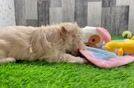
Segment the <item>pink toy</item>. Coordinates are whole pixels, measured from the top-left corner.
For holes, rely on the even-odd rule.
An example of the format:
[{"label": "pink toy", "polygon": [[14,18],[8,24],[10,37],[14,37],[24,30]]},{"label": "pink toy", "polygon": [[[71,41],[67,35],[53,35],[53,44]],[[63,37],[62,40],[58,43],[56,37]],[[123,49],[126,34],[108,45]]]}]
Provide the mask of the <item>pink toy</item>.
[{"label": "pink toy", "polygon": [[124,56],[120,57],[110,58],[106,60],[107,59],[101,59],[97,57],[96,58],[96,54],[95,56],[92,52],[85,49],[86,50],[80,50],[80,52],[88,61],[101,68],[112,68],[117,67],[128,64],[129,63],[130,63],[134,62],[134,56]]},{"label": "pink toy", "polygon": [[104,28],[100,27],[98,27],[95,29],[99,32],[97,33],[100,33],[105,43],[109,42],[110,40],[111,42],[111,36],[108,31]]},{"label": "pink toy", "polygon": [[87,46],[99,48],[103,46],[103,44],[107,43],[107,42],[111,41],[111,36],[109,32],[108,33],[107,29],[100,27],[93,27],[87,26],[81,29],[81,30],[83,34],[82,39],[83,41]]}]

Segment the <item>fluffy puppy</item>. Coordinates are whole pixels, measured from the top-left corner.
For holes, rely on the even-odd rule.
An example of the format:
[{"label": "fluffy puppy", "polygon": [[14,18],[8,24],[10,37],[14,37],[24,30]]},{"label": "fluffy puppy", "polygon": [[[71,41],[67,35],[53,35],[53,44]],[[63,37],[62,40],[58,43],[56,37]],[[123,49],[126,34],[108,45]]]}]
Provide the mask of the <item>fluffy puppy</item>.
[{"label": "fluffy puppy", "polygon": [[49,62],[60,62],[79,63],[84,63],[86,62],[85,59],[76,56],[79,55],[78,49],[85,47],[85,46],[81,40],[81,34],[79,26],[75,23],[60,23],[62,24],[58,24],[49,26],[36,27],[18,26],[14,26],[2,28],[0,28],[0,63],[15,62],[13,61],[20,60],[30,60],[28,61],[37,60],[45,60]]}]

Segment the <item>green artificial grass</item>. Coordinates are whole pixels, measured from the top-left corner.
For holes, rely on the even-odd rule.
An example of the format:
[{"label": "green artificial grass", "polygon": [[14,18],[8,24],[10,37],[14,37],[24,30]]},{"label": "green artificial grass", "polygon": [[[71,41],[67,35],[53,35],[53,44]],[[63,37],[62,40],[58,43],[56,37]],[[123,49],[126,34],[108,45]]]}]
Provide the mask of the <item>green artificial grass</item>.
[{"label": "green artificial grass", "polygon": [[0,67],[0,88],[134,88],[134,63],[133,63],[123,66],[117,68],[109,69],[102,69],[90,64],[76,64],[58,63],[54,63],[50,64],[44,61],[45,62],[37,61],[31,62],[23,61],[19,61],[15,63],[1,64]]},{"label": "green artificial grass", "polygon": [[114,36],[113,35],[112,40],[116,40],[117,39],[118,40],[125,39],[121,36]]}]

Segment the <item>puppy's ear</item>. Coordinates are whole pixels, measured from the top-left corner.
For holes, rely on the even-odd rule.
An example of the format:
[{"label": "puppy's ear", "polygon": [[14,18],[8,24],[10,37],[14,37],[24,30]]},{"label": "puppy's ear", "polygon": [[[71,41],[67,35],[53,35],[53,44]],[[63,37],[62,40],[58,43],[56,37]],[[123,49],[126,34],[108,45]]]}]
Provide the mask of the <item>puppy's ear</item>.
[{"label": "puppy's ear", "polygon": [[61,36],[64,36],[69,33],[69,30],[67,29],[63,26],[62,25],[60,32]]},{"label": "puppy's ear", "polygon": [[63,25],[61,28],[61,32],[64,33],[64,34],[69,32]]},{"label": "puppy's ear", "polygon": [[60,35],[63,40],[65,41],[67,36],[69,33],[69,31],[63,26],[62,26],[60,31]]}]

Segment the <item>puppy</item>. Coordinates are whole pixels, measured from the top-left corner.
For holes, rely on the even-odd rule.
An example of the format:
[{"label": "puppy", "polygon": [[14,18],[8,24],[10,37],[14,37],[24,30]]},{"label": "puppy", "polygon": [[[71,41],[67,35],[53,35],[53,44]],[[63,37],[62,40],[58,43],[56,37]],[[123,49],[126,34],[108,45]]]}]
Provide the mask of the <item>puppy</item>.
[{"label": "puppy", "polygon": [[13,61],[20,60],[27,60],[31,61],[36,60],[44,60],[50,62],[59,62],[78,63],[84,63],[86,62],[84,58],[78,57],[79,54],[78,49],[82,48],[86,47],[85,46],[81,40],[81,32],[79,26],[75,23],[60,23],[62,24],[57,24],[49,26],[35,27],[18,26],[14,26],[2,28],[0,28],[0,63],[15,62]]}]

